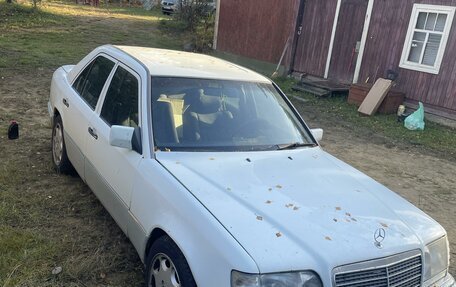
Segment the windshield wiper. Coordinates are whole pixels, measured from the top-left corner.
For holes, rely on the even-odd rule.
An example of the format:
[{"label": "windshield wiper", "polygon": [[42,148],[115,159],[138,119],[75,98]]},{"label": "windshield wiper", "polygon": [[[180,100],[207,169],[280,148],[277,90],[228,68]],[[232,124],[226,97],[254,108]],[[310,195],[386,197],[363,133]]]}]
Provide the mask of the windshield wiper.
[{"label": "windshield wiper", "polygon": [[282,144],[277,145],[277,150],[281,150],[294,149],[301,147],[314,147],[318,145],[315,143],[302,143],[294,142],[296,143]]}]

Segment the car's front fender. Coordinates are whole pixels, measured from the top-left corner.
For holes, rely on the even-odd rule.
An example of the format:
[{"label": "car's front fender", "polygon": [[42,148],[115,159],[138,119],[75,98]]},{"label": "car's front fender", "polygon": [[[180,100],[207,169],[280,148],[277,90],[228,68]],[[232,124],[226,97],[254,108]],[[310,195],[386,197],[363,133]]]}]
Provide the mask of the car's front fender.
[{"label": "car's front fender", "polygon": [[258,272],[258,268],[253,260],[237,241],[231,235],[199,201],[174,177],[156,160],[144,160],[139,167],[139,176],[134,186],[131,203],[131,214],[142,227],[145,236],[140,236],[137,230],[129,230],[129,236],[141,257],[144,261],[147,238],[155,228],[159,228],[166,232],[177,244],[187,259],[196,281],[199,286],[212,286],[229,287],[231,272],[234,269],[252,273]]}]

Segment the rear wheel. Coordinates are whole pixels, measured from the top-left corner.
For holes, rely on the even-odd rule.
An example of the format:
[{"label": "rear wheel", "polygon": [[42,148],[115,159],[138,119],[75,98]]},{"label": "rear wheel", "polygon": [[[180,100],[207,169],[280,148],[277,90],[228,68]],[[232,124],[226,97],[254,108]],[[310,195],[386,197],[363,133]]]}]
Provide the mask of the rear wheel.
[{"label": "rear wheel", "polygon": [[147,287],[196,287],[196,284],[188,264],[184,256],[177,246],[169,236],[163,236],[156,240],[151,247],[147,259],[145,276]]},{"label": "rear wheel", "polygon": [[60,115],[57,115],[54,119],[52,134],[52,157],[53,163],[55,170],[59,173],[70,173],[73,169],[72,165],[68,158],[65,145],[63,124]]}]

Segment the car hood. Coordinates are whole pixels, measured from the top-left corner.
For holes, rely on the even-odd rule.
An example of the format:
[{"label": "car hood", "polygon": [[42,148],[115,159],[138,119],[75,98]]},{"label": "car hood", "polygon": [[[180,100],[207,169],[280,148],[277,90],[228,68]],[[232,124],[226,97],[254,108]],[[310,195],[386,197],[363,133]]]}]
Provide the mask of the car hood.
[{"label": "car hood", "polygon": [[[200,201],[254,259],[261,273],[295,270],[314,269],[318,266],[336,266],[390,255],[414,249],[422,249],[423,245],[444,234],[442,227],[421,211],[374,180],[316,147],[285,151],[214,153],[184,152],[158,152],[156,156],[158,161]],[[385,237],[380,246],[375,245],[374,235],[377,229],[385,229]]]}]

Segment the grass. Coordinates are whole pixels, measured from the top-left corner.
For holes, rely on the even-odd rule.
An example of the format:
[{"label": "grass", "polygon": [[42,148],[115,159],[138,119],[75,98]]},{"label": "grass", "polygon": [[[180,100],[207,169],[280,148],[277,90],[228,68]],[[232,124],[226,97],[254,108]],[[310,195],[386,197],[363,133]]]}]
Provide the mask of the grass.
[{"label": "grass", "polygon": [[379,114],[369,117],[359,115],[357,111],[358,107],[354,105],[347,103],[346,97],[318,98],[310,94],[293,91],[292,86],[296,84],[295,80],[288,78],[278,78],[277,82],[287,95],[296,96],[300,97],[306,100],[306,104],[317,110],[319,114],[323,114],[326,117],[330,117],[334,123],[339,123],[344,122],[350,124],[355,130],[367,130],[383,137],[396,144],[400,144],[414,146],[438,153],[445,157],[456,158],[456,130],[430,121],[426,121],[425,131],[411,131],[405,128],[403,123],[398,123],[395,115],[383,115]]},{"label": "grass", "polygon": [[[8,5],[2,0],[0,4],[0,49],[8,54],[4,57],[0,57],[0,69],[13,67],[18,68],[55,68],[62,63],[73,63],[78,61],[91,50],[100,45],[109,43],[114,44],[148,46],[177,49],[181,47],[180,43],[171,35],[157,31],[157,27],[160,20],[169,18],[161,15],[159,10],[146,11],[140,8],[131,7],[105,6],[98,8],[57,1],[43,2],[39,9],[34,9],[30,6],[25,4],[16,4]],[[124,25],[118,25],[118,21],[122,21]]]},{"label": "grass", "polygon": [[[15,141],[8,141],[1,132],[0,141],[0,286],[142,286],[142,265],[133,247],[87,186],[77,177],[56,175],[51,166],[49,140],[50,128],[46,121],[46,106],[52,72],[61,65],[75,63],[97,46],[107,43],[181,49],[183,41],[179,35],[167,32],[159,28],[159,22],[169,20],[157,10],[147,11],[137,7],[122,7],[118,5],[102,5],[98,8],[61,1],[47,1],[34,10],[28,2],[7,4],[4,0],[0,0],[0,122],[3,128],[12,117],[20,121],[21,137]],[[59,274],[51,274],[54,267],[62,267],[63,271]]]}]

